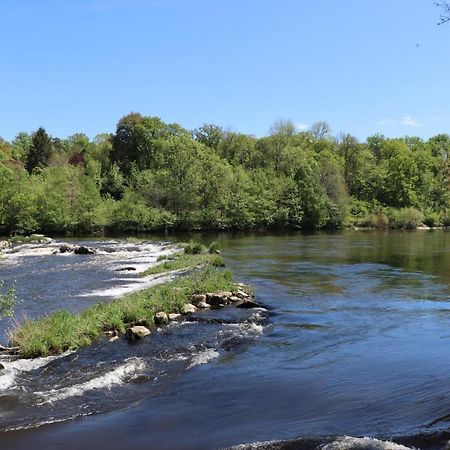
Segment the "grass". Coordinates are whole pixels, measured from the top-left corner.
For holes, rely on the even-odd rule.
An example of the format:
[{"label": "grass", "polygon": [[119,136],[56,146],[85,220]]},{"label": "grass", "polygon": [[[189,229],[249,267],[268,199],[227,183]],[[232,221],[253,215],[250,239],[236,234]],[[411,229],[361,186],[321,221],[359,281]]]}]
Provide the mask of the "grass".
[{"label": "grass", "polygon": [[219,251],[218,243],[214,242],[207,248],[201,244],[191,242],[191,243],[184,245],[184,253],[178,253],[170,255],[164,255],[159,257],[158,260],[159,264],[150,268],[140,275],[146,277],[144,276],[154,275],[171,271],[192,269],[192,268],[210,265],[217,267],[224,267],[225,265],[223,258],[217,254]]},{"label": "grass", "polygon": [[103,303],[97,304],[76,315],[66,311],[59,311],[37,320],[26,320],[22,323],[17,325],[9,334],[11,345],[18,347],[18,352],[21,357],[28,358],[58,354],[68,350],[73,350],[89,345],[107,330],[117,330],[122,333],[131,325],[135,323],[145,324],[151,327],[154,323],[154,316],[158,311],[171,312],[181,312],[184,304],[189,303],[192,293],[207,292],[216,292],[222,290],[234,290],[235,286],[232,278],[232,273],[228,270],[222,270],[210,265],[201,270],[163,285],[154,287],[125,296],[110,303]]}]

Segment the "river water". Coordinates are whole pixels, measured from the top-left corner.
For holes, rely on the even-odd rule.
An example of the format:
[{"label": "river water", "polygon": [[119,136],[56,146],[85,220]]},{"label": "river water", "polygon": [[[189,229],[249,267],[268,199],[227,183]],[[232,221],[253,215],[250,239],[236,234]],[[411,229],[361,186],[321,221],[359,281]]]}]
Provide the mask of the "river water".
[{"label": "river water", "polygon": [[[226,265],[234,271],[237,279],[254,285],[258,302],[267,308],[242,312],[232,307],[198,314],[195,318],[154,331],[150,338],[131,344],[123,340],[112,343],[102,340],[86,349],[56,357],[26,361],[2,359],[5,369],[0,374],[0,449],[38,448],[57,449],[99,448],[212,449],[243,445],[239,448],[346,448],[443,448],[449,438],[450,397],[450,233],[442,230],[407,232],[345,232],[336,234],[228,235],[213,236],[221,242]],[[117,240],[87,241],[100,251],[94,256],[52,255],[53,248],[20,247],[0,261],[0,278],[10,283],[15,279],[19,299],[16,315],[35,317],[63,307],[75,311],[99,301],[108,301],[118,295],[162,280],[140,278],[138,272],[156,262],[157,255],[174,251],[169,243],[155,240],[132,242]],[[11,325],[6,319],[0,322],[1,335]],[[129,265],[138,270],[131,272],[117,271]]]}]

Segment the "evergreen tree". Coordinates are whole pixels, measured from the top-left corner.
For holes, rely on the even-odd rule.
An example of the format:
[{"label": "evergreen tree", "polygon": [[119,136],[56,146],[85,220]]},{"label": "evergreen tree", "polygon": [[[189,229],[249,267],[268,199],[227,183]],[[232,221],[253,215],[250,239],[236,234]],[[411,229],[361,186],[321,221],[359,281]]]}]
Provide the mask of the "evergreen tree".
[{"label": "evergreen tree", "polygon": [[32,142],[28,156],[26,164],[26,169],[30,174],[36,168],[43,168],[49,165],[52,154],[53,149],[53,145],[51,140],[44,128],[40,127],[33,135]]}]

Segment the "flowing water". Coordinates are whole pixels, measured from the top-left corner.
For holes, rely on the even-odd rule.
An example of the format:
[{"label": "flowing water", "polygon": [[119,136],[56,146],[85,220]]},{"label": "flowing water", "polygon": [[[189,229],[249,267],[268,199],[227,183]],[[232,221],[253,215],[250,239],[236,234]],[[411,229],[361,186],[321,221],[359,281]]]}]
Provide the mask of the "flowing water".
[{"label": "flowing water", "polygon": [[[0,449],[45,448],[83,449],[100,448],[211,449],[228,447],[269,449],[442,448],[447,444],[450,413],[450,233],[444,231],[418,232],[347,232],[329,235],[215,235],[221,242],[226,262],[239,280],[254,285],[258,301],[267,308],[243,311],[230,307],[198,314],[194,318],[154,331],[150,338],[131,344],[123,340],[110,343],[102,339],[89,348],[55,357],[26,360],[1,359],[0,383]],[[99,301],[108,301],[115,296],[165,280],[139,277],[138,272],[155,263],[158,254],[174,251],[169,244],[155,240],[132,243],[112,240],[87,242],[100,250],[95,256],[51,255],[55,247],[23,246],[0,260],[0,278],[9,283],[15,279],[19,299],[17,314],[35,317],[63,307],[75,311]],[[0,321],[1,336],[10,322]],[[137,271],[116,271],[131,266]]]}]

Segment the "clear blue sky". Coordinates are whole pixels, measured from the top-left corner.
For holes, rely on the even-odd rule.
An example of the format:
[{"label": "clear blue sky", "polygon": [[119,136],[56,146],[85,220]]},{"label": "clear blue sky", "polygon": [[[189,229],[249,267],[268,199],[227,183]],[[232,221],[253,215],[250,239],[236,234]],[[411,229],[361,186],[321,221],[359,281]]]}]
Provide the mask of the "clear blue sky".
[{"label": "clear blue sky", "polygon": [[54,136],[64,137],[79,131],[92,137],[99,133],[113,131],[119,118],[131,111],[160,116],[164,121],[177,122],[190,129],[207,122],[258,136],[265,134],[274,121],[281,118],[291,119],[302,127],[319,120],[328,120],[335,134],[349,132],[362,139],[377,132],[390,136],[416,135],[426,138],[441,132],[450,132],[450,26],[436,26],[440,13],[429,0],[0,0],[0,136],[10,140],[18,131],[32,131],[42,125]]}]

